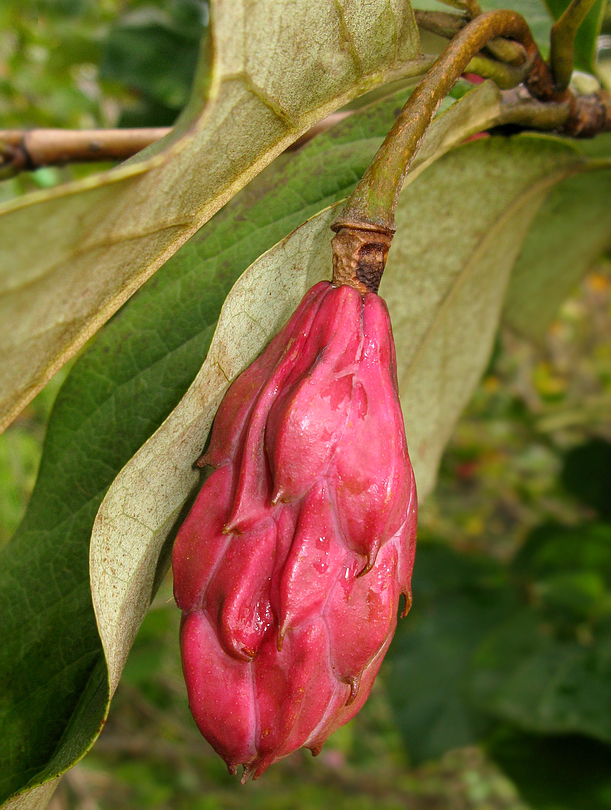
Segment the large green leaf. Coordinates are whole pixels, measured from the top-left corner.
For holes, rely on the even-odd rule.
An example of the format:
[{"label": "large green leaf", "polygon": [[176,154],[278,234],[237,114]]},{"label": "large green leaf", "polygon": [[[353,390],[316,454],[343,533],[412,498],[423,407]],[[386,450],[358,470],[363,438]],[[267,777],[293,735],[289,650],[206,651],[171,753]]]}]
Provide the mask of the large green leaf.
[{"label": "large green leaf", "polygon": [[190,102],[170,136],[113,171],[21,198],[0,208],[0,341],[5,349],[0,374],[0,425],[6,425],[52,374],[147,278],[219,208],[312,124],[359,94],[391,79],[417,74],[428,61],[419,57],[419,39],[409,2],[373,1],[365,4],[327,0],[260,0],[255,4],[242,0],[216,0],[199,75]]},{"label": "large green leaf", "polygon": [[173,124],[180,110],[187,101],[197,63],[199,41],[206,23],[207,6],[195,0],[182,0],[181,3],[167,4],[163,10],[150,6],[138,9],[121,17],[110,30],[104,40],[99,76],[103,80],[111,79],[138,93],[137,109],[124,110],[119,121],[119,126],[165,126]]},{"label": "large green leaf", "polygon": [[603,251],[611,246],[611,169],[588,173],[567,179],[555,188],[544,203],[525,242],[510,281],[505,308],[505,317],[508,323],[525,336],[540,342],[560,306],[584,274]]},{"label": "large green leaf", "polygon": [[568,492],[592,509],[607,521],[611,520],[611,500],[609,496],[611,489],[611,442],[601,438],[593,438],[582,444],[572,447],[565,455],[561,477],[562,483]]},{"label": "large green leaf", "polygon": [[[171,411],[194,378],[207,351],[223,300],[236,278],[258,256],[306,218],[351,191],[393,121],[400,102],[394,98],[354,115],[333,131],[320,136],[292,158],[285,156],[267,170],[200,232],[122,310],[75,365],[58,398],[50,421],[38,480],[23,524],[10,545],[3,550],[0,571],[0,615],[4,632],[0,654],[1,712],[0,761],[6,762],[1,783],[4,797],[31,781],[33,785],[63,771],[82,754],[97,734],[108,699],[108,673],[91,667],[103,660],[89,592],[88,552],[89,538],[98,506],[115,475]],[[491,85],[485,85],[460,102],[470,124],[456,127],[455,138],[467,135],[497,114],[499,95]],[[444,130],[432,133],[433,152],[440,153],[453,143],[446,132],[459,122],[451,117]],[[77,745],[71,719],[80,705],[87,724]],[[66,694],[61,674],[68,663],[73,674],[72,690]],[[101,704],[89,702],[89,695],[105,693]],[[26,697],[40,695],[40,704]],[[47,662],[43,673],[38,662]],[[145,576],[143,587],[151,587]]]},{"label": "large green leaf", "polygon": [[576,640],[554,638],[542,616],[531,610],[526,609],[493,631],[483,644],[474,661],[471,685],[473,698],[478,706],[493,716],[506,719],[527,730],[542,733],[582,733],[611,743],[611,629],[598,634],[595,641],[587,645]]},{"label": "large green leaf", "polygon": [[[500,728],[510,728],[529,739],[525,732],[553,735],[586,735],[608,744],[611,738],[611,526],[605,523],[575,527],[543,526],[533,532],[511,566],[426,543],[420,547],[414,582],[414,608],[409,620],[401,625],[390,651],[386,680],[399,725],[411,755],[417,760],[438,755],[455,746],[480,742],[492,733],[491,742],[495,748]],[[522,768],[529,770],[526,757]]]},{"label": "large green leaf", "polygon": [[523,797],[534,810],[607,810],[611,810],[611,748],[589,738],[577,735],[549,737],[526,734],[506,725],[496,730],[487,747],[490,753],[515,783]]},{"label": "large green leaf", "polygon": [[416,762],[439,756],[451,748],[478,743],[491,726],[491,718],[469,701],[469,682],[472,656],[486,633],[508,614],[515,602],[500,564],[484,557],[461,555],[437,543],[425,542],[418,549],[417,567],[413,585],[414,605],[407,620],[400,623],[384,666],[384,679],[396,720],[412,760]]},{"label": "large green leaf", "polygon": [[[420,174],[444,141],[443,132],[458,134],[461,114],[473,125],[473,100],[484,98],[490,91],[484,88],[454,106],[436,122],[420,152],[419,160],[402,194],[397,213],[398,229],[383,284],[394,324],[400,387],[408,435],[421,498],[432,488],[444,444],[487,363],[497,325],[505,284],[521,240],[551,180],[580,164],[581,159],[572,148],[552,139],[501,139],[471,144],[442,158]],[[134,635],[149,602],[155,576],[155,564],[199,478],[191,466],[203,447],[217,406],[230,381],[254,359],[314,281],[329,276],[331,265],[329,225],[337,212],[334,207],[315,216],[255,262],[239,280],[226,301],[208,356],[192,386],[168,419],[117,477],[104,501],[94,525],[91,549],[92,591],[112,684],[116,683]],[[456,207],[456,199],[468,200],[468,188],[486,201],[477,209]],[[432,228],[435,232],[436,252],[427,249]],[[470,211],[468,227],[465,223],[465,210]]]},{"label": "large green leaf", "polygon": [[[88,541],[97,508],[114,476],[174,407],[195,376],[208,347],[221,304],[232,281],[257,256],[307,216],[346,194],[367,164],[397,105],[390,101],[378,119],[371,113],[357,114],[333,135],[322,136],[294,160],[284,157],[183,249],[105,330],[91,350],[75,366],[52,415],[39,481],[23,526],[6,551],[0,571],[0,614],[8,631],[0,655],[1,683],[7,684],[5,726],[1,738],[10,767],[4,788],[7,793],[25,783],[39,784],[72,764],[94,740],[109,700],[108,676],[114,685],[151,586],[159,549],[194,481],[184,474],[195,456],[186,444],[167,480],[169,497],[159,497],[158,467],[142,468],[142,458],[155,458],[179,418],[179,429],[190,429],[188,419],[180,424],[180,407],[130,465],[137,485],[125,497],[122,474],[97,521],[96,534],[113,554],[93,556],[97,566],[93,585],[104,608],[100,627],[117,647],[104,665],[88,588]],[[412,448],[422,490],[432,485],[443,443],[488,359],[507,276],[522,238],[549,186],[565,173],[583,168],[584,158],[572,147],[552,138],[492,139],[471,143],[422,170],[457,139],[490,125],[499,116],[499,95],[485,84],[450,109],[431,132],[404,194],[401,235],[385,281],[402,361],[402,386],[409,430],[420,438]],[[297,274],[280,297],[259,304],[268,321],[257,331],[250,319],[242,362],[265,343],[274,326],[299,296],[299,267],[303,285],[329,265],[329,212],[325,212],[252,266],[242,286],[259,277],[250,292],[260,294],[278,268],[269,257],[289,262]],[[196,385],[183,402],[199,397],[202,411],[213,408],[223,390],[201,392]],[[112,523],[122,511],[144,527],[146,541]],[[437,251],[425,250],[417,232],[427,232],[438,214],[443,215],[435,236]],[[432,380],[437,401],[422,427],[411,420],[430,402]],[[42,682],[38,661],[45,660],[56,678]],[[70,666],[73,682],[67,695],[61,673]],[[302,240],[309,235],[311,269],[308,273]],[[242,311],[238,292],[225,311]],[[126,620],[126,633],[116,632],[117,618]],[[240,335],[236,321],[231,343]]]},{"label": "large green leaf", "polygon": [[503,624],[491,630],[473,661],[472,696],[481,708],[528,731],[557,734],[581,733],[611,744],[611,564],[611,524],[595,523],[569,528],[552,525],[540,527],[532,534],[516,559],[513,567],[522,593],[530,595],[530,602]]},{"label": "large green leaf", "polygon": [[[115,685],[134,636],[148,606],[155,579],[155,563],[187,498],[199,479],[191,466],[204,444],[214,414],[228,383],[256,356],[298,303],[308,286],[329,274],[331,265],[329,225],[336,212],[334,208],[314,218],[254,263],[234,287],[224,306],[223,313],[205,362],[187,394],[156,434],[117,477],[100,510],[94,527],[91,548],[91,581],[98,623],[109,667],[111,685]],[[410,182],[451,144],[498,114],[498,90],[490,83],[471,93],[434,123],[425,140],[410,176]],[[295,179],[300,160],[290,163],[292,192],[296,192]],[[352,162],[359,156],[353,144],[351,157]],[[394,105],[392,100],[383,106],[390,110]],[[320,155],[328,157],[329,149]],[[308,160],[310,170],[315,166]]]}]

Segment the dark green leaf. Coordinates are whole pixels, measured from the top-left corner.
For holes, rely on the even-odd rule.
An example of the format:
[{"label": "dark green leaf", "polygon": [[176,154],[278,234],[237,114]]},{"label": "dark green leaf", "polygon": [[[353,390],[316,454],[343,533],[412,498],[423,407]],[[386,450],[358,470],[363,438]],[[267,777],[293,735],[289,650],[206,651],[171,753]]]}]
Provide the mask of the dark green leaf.
[{"label": "dark green leaf", "polygon": [[611,810],[611,748],[594,740],[576,735],[554,737],[529,735],[507,726],[498,729],[492,737],[488,745],[488,750],[517,786],[524,798],[534,810]]},{"label": "dark green leaf", "polygon": [[611,518],[611,443],[603,439],[597,438],[573,448],[566,454],[561,478],[564,486],[570,493],[598,512],[603,517],[607,519]]},{"label": "dark green leaf", "polygon": [[105,42],[101,67],[101,78],[114,80],[142,94],[151,100],[178,112],[186,102],[195,73],[200,40],[205,31],[201,18],[187,30],[177,29],[173,22],[153,9],[137,12],[125,18],[111,30]]},{"label": "dark green leaf", "polygon": [[531,609],[526,608],[503,624],[493,629],[474,657],[471,685],[471,695],[479,707],[526,730],[542,733],[583,733],[611,743],[611,629],[599,630],[595,638],[582,640],[556,637],[555,627],[540,614]]},{"label": "dark green leaf", "polygon": [[[39,476],[25,519],[13,541],[1,551],[0,571],[0,614],[4,637],[0,652],[0,761],[9,763],[0,780],[0,801],[32,780],[34,785],[67,768],[95,737],[107,706],[106,672],[91,603],[88,569],[88,547],[91,527],[102,498],[116,474],[172,410],[192,380],[204,359],[223,300],[236,278],[259,255],[313,213],[345,195],[355,184],[393,120],[399,104],[393,98],[347,120],[336,131],[320,136],[292,159],[285,157],[258,178],[172,258],[122,310],[75,365],[59,395],[49,425]],[[77,729],[76,717],[85,722],[76,739],[68,729]]]},{"label": "dark green leaf", "polygon": [[581,733],[611,742],[611,628],[608,621],[611,608],[611,525],[595,524],[579,528],[543,527],[532,534],[511,568],[516,579],[513,586],[503,565],[461,554],[426,542],[418,551],[414,580],[414,608],[408,622],[400,626],[390,651],[386,680],[398,724],[410,752],[416,760],[437,756],[453,746],[476,743],[499,720],[539,733]]},{"label": "dark green leaf", "polygon": [[415,762],[439,756],[450,748],[477,743],[490,726],[490,718],[474,706],[469,699],[472,656],[485,634],[511,610],[513,599],[500,565],[486,558],[459,554],[435,543],[424,543],[419,547],[414,578],[414,607],[405,623],[400,624],[383,670],[396,720],[410,754]]},{"label": "dark green leaf", "polygon": [[472,697],[481,708],[528,731],[544,733],[580,733],[611,741],[611,573],[611,525],[599,523],[567,528],[553,524],[542,526],[532,532],[512,565],[523,600],[523,608],[501,625],[492,629],[473,659]]},{"label": "dark green leaf", "polygon": [[532,532],[513,562],[513,569],[519,579],[521,587],[529,592],[534,599],[536,608],[561,624],[587,621],[593,624],[599,621],[605,622],[611,610],[611,525],[607,523],[586,523],[573,527],[565,527],[553,523],[540,526]]},{"label": "dark green leaf", "polygon": [[567,527],[556,524],[544,524],[532,532],[514,560],[512,568],[521,576],[536,580],[561,571],[571,571],[593,569],[604,575],[611,588],[611,525],[605,523],[582,524],[575,527]]}]

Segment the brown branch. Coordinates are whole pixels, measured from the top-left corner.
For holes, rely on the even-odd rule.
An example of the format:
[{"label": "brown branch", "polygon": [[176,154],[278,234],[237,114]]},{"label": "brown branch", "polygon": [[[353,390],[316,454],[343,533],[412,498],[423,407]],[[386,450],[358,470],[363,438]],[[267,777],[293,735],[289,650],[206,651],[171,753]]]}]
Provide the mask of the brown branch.
[{"label": "brown branch", "polygon": [[[578,96],[569,90],[557,87],[550,69],[541,56],[527,24],[522,15],[504,9],[479,15],[457,33],[410,96],[398,118],[341,212],[331,226],[336,233],[333,242],[333,283],[349,284],[362,292],[367,291],[376,292],[395,229],[394,213],[405,176],[440,103],[475,56],[495,37],[506,37],[518,41],[526,53],[526,64],[530,70],[524,82],[524,90],[534,100],[550,106],[552,115],[541,114],[540,104],[534,109],[517,98],[514,112],[517,118],[535,113],[541,122],[557,124],[557,131],[574,136],[585,137],[611,129],[611,97],[602,91],[592,96]],[[503,69],[509,66],[498,63]]]},{"label": "brown branch", "polygon": [[[0,180],[13,176],[23,170],[31,170],[46,166],[85,162],[122,161],[132,156],[170,132],[170,128],[144,128],[138,129],[88,130],[35,129],[30,131],[16,130],[0,130]],[[479,46],[497,57],[496,61],[485,57],[472,50],[475,59],[465,69],[483,76],[493,78],[500,87],[511,87],[524,79],[523,73],[534,63],[527,84],[534,97],[554,102],[555,106],[550,112],[550,119],[557,120],[568,109],[565,122],[555,130],[576,137],[589,137],[611,129],[611,97],[603,91],[591,96],[578,96],[571,91],[561,92],[548,67],[529,42],[530,59],[526,59],[525,39],[520,43],[514,40],[496,36]],[[429,30],[451,39],[460,39],[468,23],[468,16],[437,12],[415,11],[418,24]],[[334,113],[316,124],[293,143],[288,149],[297,149],[321,132],[336,124],[351,113],[346,111]],[[537,121],[547,118],[539,105],[535,105]],[[479,9],[475,0],[470,0],[470,12],[474,14]],[[464,2],[456,1],[457,7],[467,10]],[[474,18],[479,26],[486,14]],[[512,35],[522,39],[523,31]]]},{"label": "brown branch", "polygon": [[535,97],[546,100],[555,99],[553,83],[549,70],[541,56],[527,24],[522,16],[512,11],[505,10],[488,12],[477,17],[457,33],[410,96],[399,116],[340,215],[331,227],[338,232],[344,227],[365,230],[392,235],[395,229],[394,213],[404,178],[426,131],[439,105],[463,72],[473,57],[491,40],[500,35],[518,40],[524,48],[531,71],[526,82],[528,88]]},{"label": "brown branch", "polygon": [[125,160],[169,133],[170,128],[144,128],[140,129],[88,130],[34,129],[29,131],[11,130],[0,131],[0,144],[4,145],[0,152],[0,158],[5,166],[9,163],[16,171],[30,170],[44,166],[86,162],[118,161]]},{"label": "brown branch", "polygon": [[[171,128],[141,128],[136,129],[80,130],[47,129],[19,130],[0,130],[0,179],[5,179],[22,171],[29,171],[46,166],[60,166],[75,163],[117,161],[125,160],[170,133]],[[317,135],[350,115],[349,111],[334,113],[316,124],[299,138],[288,148],[292,150],[297,149]]]},{"label": "brown branch", "polygon": [[605,90],[600,90],[599,92],[582,96],[568,90],[568,96],[570,103],[570,113],[564,125],[558,129],[559,133],[578,138],[591,138],[599,134],[611,131],[611,94]]}]

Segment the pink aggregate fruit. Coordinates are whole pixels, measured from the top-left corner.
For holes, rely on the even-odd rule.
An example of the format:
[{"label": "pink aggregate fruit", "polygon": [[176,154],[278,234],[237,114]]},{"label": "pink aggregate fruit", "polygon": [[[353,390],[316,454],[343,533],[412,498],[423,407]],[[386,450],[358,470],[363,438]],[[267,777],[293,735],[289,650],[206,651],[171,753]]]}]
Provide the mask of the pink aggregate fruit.
[{"label": "pink aggregate fruit", "polygon": [[401,593],[406,598],[404,614],[411,604],[410,583],[414,557],[417,502],[397,390],[394,344],[386,304],[375,294],[322,282],[309,289],[296,312],[263,353],[230,387],[216,416],[209,448],[198,464],[213,468],[178,534],[173,553],[176,602],[183,612],[181,648],[190,707],[199,729],[234,773],[243,764],[245,779],[258,776],[270,765],[303,745],[317,754],[328,737],[356,714],[366,700],[395,629]]}]

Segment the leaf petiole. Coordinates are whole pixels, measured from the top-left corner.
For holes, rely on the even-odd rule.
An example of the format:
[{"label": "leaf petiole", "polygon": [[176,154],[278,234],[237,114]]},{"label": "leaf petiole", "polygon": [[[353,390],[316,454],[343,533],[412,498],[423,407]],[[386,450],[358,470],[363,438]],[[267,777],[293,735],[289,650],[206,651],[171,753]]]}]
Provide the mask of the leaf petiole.
[{"label": "leaf petiole", "polygon": [[[355,227],[391,234],[395,231],[394,211],[404,179],[423,137],[439,105],[474,57],[492,39],[502,35],[515,38],[523,45],[531,71],[537,78],[546,77],[548,72],[524,18],[515,12],[503,10],[488,12],[477,17],[458,32],[411,95],[399,116],[333,227],[337,231],[344,227]],[[551,92],[552,88],[538,87],[539,93]]]},{"label": "leaf petiole", "polygon": [[569,85],[573,69],[575,54],[575,38],[578,30],[590,10],[597,0],[572,0],[561,16],[552,27],[550,47],[550,67],[558,90],[565,90]]}]

